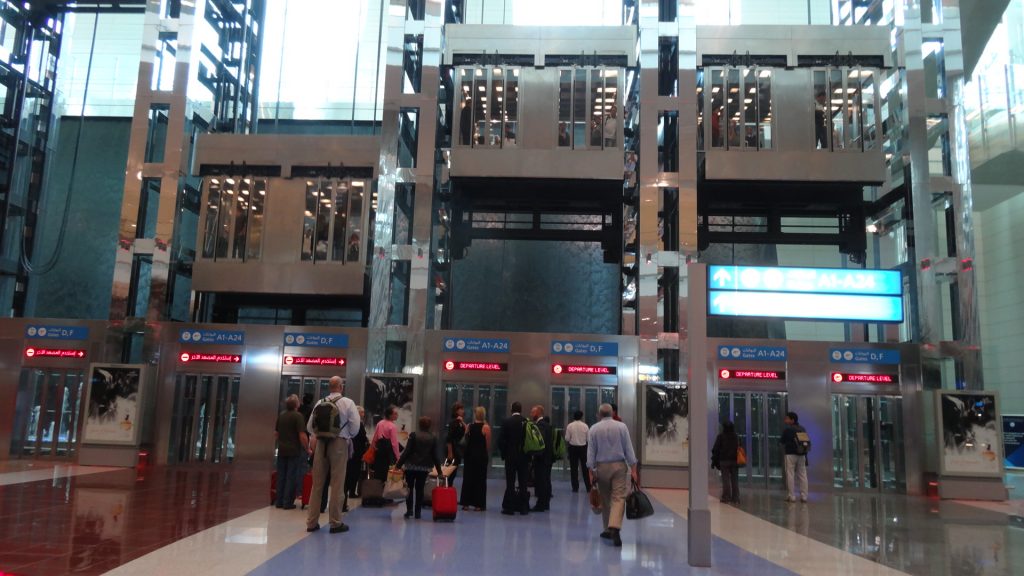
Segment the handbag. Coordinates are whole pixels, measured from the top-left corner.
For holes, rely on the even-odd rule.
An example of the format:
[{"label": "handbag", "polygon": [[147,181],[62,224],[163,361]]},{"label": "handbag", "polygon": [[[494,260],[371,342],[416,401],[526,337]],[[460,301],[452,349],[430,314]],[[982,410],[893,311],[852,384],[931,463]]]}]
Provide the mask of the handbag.
[{"label": "handbag", "polygon": [[[448,478],[453,473],[454,473],[457,467],[452,460],[448,460],[446,459],[441,466],[441,473],[444,478]],[[437,478],[437,473],[436,469],[431,469],[427,475],[431,478]]]},{"label": "handbag", "polygon": [[747,456],[744,447],[740,446],[737,448],[736,462],[738,466],[745,466],[747,463]]},{"label": "handbag", "polygon": [[595,485],[589,492],[589,502],[593,513],[597,514],[601,513],[602,509],[602,502],[599,490]]},{"label": "handbag", "polygon": [[383,498],[388,499],[404,499],[408,494],[408,489],[403,472],[392,467],[388,472],[387,480],[384,485],[383,494]]},{"label": "handbag", "polygon": [[371,443],[365,452],[362,458],[363,462],[371,466],[374,464],[376,457],[376,445]]},{"label": "handbag", "polygon": [[634,479],[632,482],[632,492],[627,496],[626,501],[625,511],[627,519],[641,519],[650,516],[654,514],[654,508],[647,495],[642,492]]}]

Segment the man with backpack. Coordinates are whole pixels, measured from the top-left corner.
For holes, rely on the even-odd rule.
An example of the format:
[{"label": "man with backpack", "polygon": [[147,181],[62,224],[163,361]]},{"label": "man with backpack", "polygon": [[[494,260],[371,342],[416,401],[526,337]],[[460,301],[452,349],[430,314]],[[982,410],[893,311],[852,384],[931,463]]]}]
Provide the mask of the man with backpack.
[{"label": "man with backpack", "polygon": [[527,490],[527,482],[529,459],[525,450],[527,427],[527,420],[521,415],[522,407],[520,402],[512,402],[511,407],[511,415],[503,421],[499,443],[500,452],[505,464],[506,488],[502,503],[501,513],[507,515],[513,515],[517,512],[523,515],[528,514],[529,506],[529,494]]},{"label": "man with backpack", "polygon": [[329,395],[321,400],[314,406],[307,425],[313,457],[313,484],[307,516],[307,533],[319,530],[319,516],[323,489],[329,474],[330,486],[327,509],[331,533],[347,532],[349,528],[342,521],[345,479],[352,438],[360,431],[360,416],[353,401],[343,396],[344,380],[334,375],[329,382]]},{"label": "man with backpack", "polygon": [[534,474],[534,484],[537,501],[531,511],[538,512],[548,511],[552,494],[551,471],[554,460],[553,450],[554,446],[553,437],[553,430],[549,419],[545,417],[543,405],[536,405],[531,410],[531,422],[526,425],[534,424],[536,432],[528,430],[527,439],[538,432],[540,433],[541,446],[528,446],[533,451],[528,451],[532,456],[532,462]]},{"label": "man with backpack", "polygon": [[800,502],[806,503],[808,495],[807,462],[807,455],[810,450],[811,444],[807,431],[798,423],[798,415],[794,412],[787,412],[784,421],[785,426],[779,442],[784,446],[785,459],[787,495],[786,501],[791,503],[796,502],[796,496],[795,489],[799,491]]}]

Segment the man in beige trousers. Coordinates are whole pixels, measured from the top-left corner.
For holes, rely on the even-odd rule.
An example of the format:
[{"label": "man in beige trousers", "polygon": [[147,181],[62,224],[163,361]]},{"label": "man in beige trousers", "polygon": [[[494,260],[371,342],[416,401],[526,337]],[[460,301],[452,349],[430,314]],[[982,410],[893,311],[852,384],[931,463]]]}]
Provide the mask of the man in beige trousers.
[{"label": "man in beige trousers", "polygon": [[[310,437],[310,449],[313,454],[313,484],[307,516],[307,531],[312,532],[320,529],[319,518],[323,487],[330,471],[330,486],[327,509],[331,533],[347,532],[349,527],[342,522],[345,479],[352,438],[360,430],[360,419],[358,411],[353,401],[343,396],[344,380],[334,375],[329,382],[329,395],[315,405],[306,427]],[[336,417],[322,423],[322,415],[330,416],[331,412],[322,410],[331,402],[337,407]]]},{"label": "man in beige trousers", "polygon": [[638,481],[637,470],[637,462],[626,425],[613,419],[613,410],[610,404],[604,403],[599,408],[600,421],[589,429],[588,438],[587,464],[593,484],[597,486],[601,496],[604,531],[600,534],[601,538],[610,539],[615,547],[622,547],[620,533],[625,507],[625,500],[629,490],[627,470],[634,481]]}]

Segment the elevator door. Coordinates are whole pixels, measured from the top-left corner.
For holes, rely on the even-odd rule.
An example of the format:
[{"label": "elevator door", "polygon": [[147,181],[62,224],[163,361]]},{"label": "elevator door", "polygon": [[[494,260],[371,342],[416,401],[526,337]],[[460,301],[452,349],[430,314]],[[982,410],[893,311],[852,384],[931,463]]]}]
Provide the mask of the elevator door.
[{"label": "elevator door", "polygon": [[22,368],[16,402],[17,410],[15,427],[10,454],[15,457],[72,458],[76,452],[83,408],[82,395],[84,389],[83,371],[47,368]]},{"label": "elevator door", "polygon": [[581,410],[584,415],[583,419],[590,427],[598,421],[598,410],[600,405],[604,403],[613,404],[617,403],[617,389],[613,386],[551,386],[551,402],[549,414],[553,428],[564,430],[572,418],[574,411]]},{"label": "elevator door", "polygon": [[468,383],[446,382],[444,386],[445,392],[445,402],[441,412],[445,419],[440,425],[442,435],[446,433],[446,427],[451,414],[451,408],[456,401],[461,401],[465,408],[465,420],[467,424],[474,422],[474,408],[481,405],[486,411],[486,419],[491,428],[491,452],[492,460],[500,461],[500,454],[496,444],[501,432],[501,424],[508,415],[508,393],[506,384]]},{"label": "elevator door", "polygon": [[783,392],[729,392],[719,393],[719,423],[729,420],[734,422],[739,439],[747,454],[747,465],[740,469],[740,480],[767,485],[781,484],[783,480],[784,461],[783,450],[779,443],[784,425],[783,419],[787,409],[787,394]]},{"label": "elevator door", "polygon": [[227,463],[233,460],[235,452],[235,434],[240,381],[240,376],[219,374],[177,374],[170,444],[170,463],[204,462],[209,463]]},{"label": "elevator door", "polygon": [[902,414],[902,400],[899,396],[849,395],[833,394],[832,399],[834,485],[838,488],[846,488],[904,492],[906,487],[903,445]]},{"label": "elevator door", "polygon": [[281,407],[283,411],[284,401],[289,395],[295,394],[299,397],[300,403],[305,394],[309,393],[313,394],[314,402],[325,397],[329,394],[329,377],[301,376],[285,375],[281,377],[281,393],[280,397]]}]

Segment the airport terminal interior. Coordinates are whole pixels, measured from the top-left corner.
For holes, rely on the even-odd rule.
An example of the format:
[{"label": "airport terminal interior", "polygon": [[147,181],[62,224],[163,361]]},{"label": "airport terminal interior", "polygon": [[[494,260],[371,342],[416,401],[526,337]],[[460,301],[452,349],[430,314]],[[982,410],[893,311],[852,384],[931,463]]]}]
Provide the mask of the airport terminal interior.
[{"label": "airport terminal interior", "polygon": [[[74,574],[608,574],[1009,576],[1024,573],[1024,256],[1024,131],[1024,0],[0,0],[0,576]],[[345,522],[317,510],[320,454],[345,445],[330,441],[309,459],[293,455],[294,404],[313,431],[313,406],[338,386],[361,411],[368,442],[393,431],[412,480],[427,426],[437,440],[433,457],[461,456],[450,481],[462,499],[451,514],[443,481],[427,480],[423,517],[405,512],[400,474],[387,475],[388,445],[364,463],[358,437],[338,460],[350,483],[329,493]],[[638,465],[621,530],[612,530],[619,500],[593,499],[573,466],[584,423],[599,478],[611,465],[597,431],[624,430]],[[506,493],[506,475],[522,470],[536,506],[517,514]],[[524,458],[536,442],[512,414],[517,407],[552,431],[545,450]]]}]

